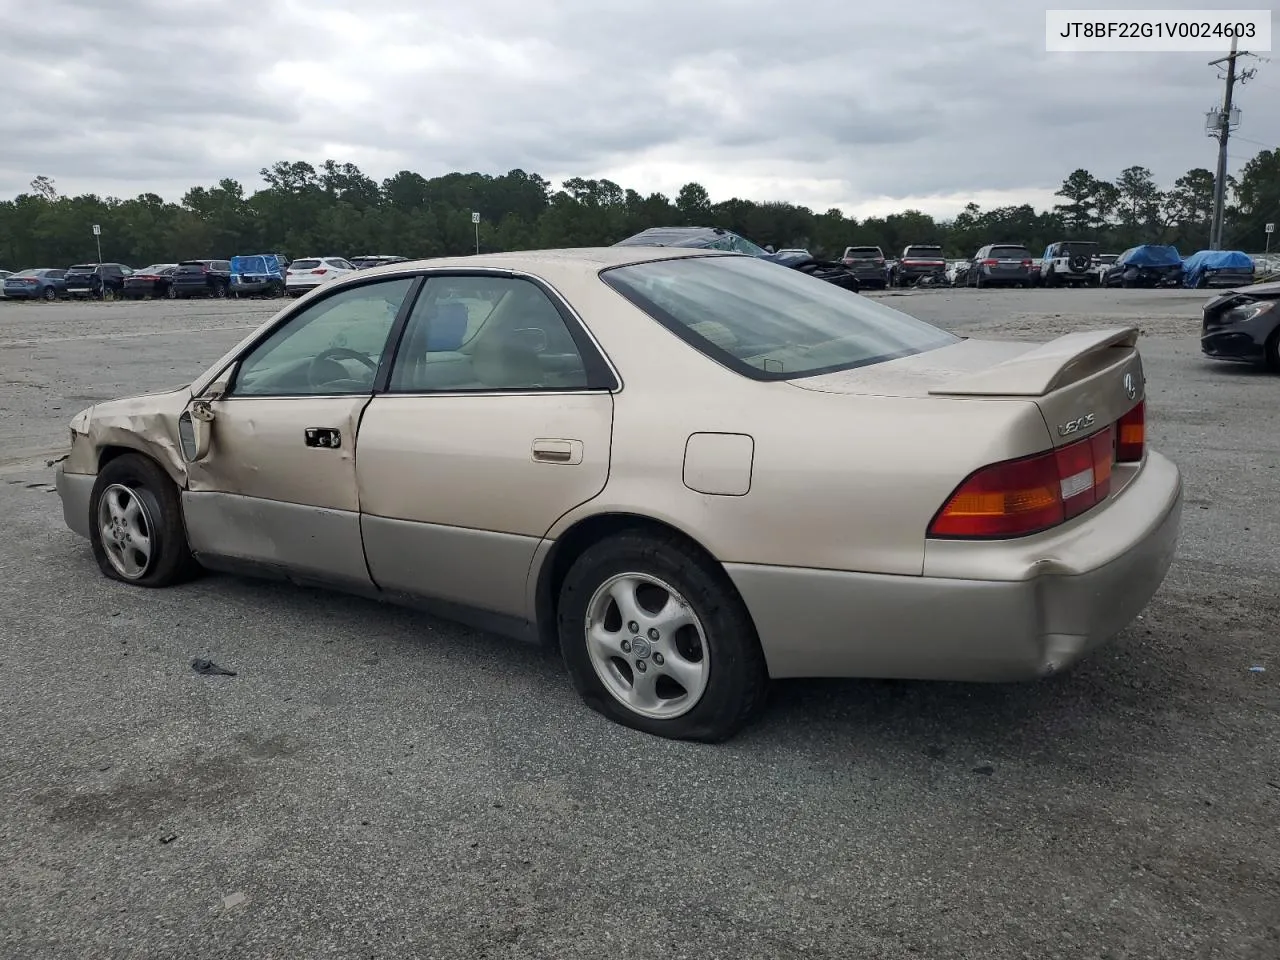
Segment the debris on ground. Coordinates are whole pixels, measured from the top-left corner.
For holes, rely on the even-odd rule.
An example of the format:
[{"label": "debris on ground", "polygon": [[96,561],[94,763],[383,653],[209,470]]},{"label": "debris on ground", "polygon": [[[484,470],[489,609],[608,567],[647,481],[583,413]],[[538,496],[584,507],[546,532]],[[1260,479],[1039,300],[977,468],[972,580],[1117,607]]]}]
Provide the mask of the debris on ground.
[{"label": "debris on ground", "polygon": [[203,675],[212,675],[235,676],[238,674],[234,671],[228,670],[207,659],[198,658],[193,660],[191,665],[193,670],[197,673]]}]

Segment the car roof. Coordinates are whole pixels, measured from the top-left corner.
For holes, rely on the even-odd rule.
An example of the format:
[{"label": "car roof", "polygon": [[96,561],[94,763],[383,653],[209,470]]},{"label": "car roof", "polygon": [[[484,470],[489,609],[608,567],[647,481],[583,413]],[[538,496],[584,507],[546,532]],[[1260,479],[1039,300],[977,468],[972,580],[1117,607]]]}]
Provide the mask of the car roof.
[{"label": "car roof", "polygon": [[536,271],[542,267],[557,269],[579,267],[592,272],[618,266],[668,259],[708,256],[744,256],[721,251],[682,247],[636,246],[622,246],[571,248],[504,252],[487,254],[413,260],[385,265],[363,272],[363,276],[409,272],[426,268],[477,268]]}]

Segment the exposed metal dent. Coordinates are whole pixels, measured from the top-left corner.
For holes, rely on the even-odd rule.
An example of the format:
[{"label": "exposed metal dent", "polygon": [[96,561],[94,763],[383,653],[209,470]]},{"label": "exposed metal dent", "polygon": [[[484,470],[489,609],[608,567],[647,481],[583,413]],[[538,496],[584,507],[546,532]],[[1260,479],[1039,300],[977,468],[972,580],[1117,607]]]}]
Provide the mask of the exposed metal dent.
[{"label": "exposed metal dent", "polygon": [[[94,462],[89,472],[96,472],[97,459],[106,447],[125,447],[150,456],[160,464],[179,487],[185,488],[187,481],[186,465],[181,453],[177,421],[191,398],[190,388],[184,387],[164,393],[145,395],[100,403],[93,407],[87,428],[87,435]],[[83,457],[75,457],[77,469],[84,469]]]}]

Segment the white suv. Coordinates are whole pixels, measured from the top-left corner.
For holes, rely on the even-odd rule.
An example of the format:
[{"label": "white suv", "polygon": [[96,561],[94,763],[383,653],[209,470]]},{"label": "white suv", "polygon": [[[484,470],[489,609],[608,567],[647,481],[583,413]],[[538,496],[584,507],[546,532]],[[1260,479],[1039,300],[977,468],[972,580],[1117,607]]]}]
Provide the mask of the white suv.
[{"label": "white suv", "polygon": [[330,256],[298,259],[291,262],[286,270],[285,281],[286,292],[291,296],[299,296],[330,280],[356,272],[357,268],[344,258]]}]

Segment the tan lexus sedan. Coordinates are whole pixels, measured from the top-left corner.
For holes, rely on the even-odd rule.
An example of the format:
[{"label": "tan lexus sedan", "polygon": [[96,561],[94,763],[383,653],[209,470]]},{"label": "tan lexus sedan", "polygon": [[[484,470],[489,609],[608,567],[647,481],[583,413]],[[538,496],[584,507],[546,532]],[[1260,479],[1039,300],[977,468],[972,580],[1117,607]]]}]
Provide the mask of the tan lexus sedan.
[{"label": "tan lexus sedan", "polygon": [[409,604],[557,648],[586,702],[614,720],[660,736],[711,741],[727,739],[762,705],[770,678],[842,676],[992,681],[1038,678],[1067,667],[1134,620],[1161,584],[1176,550],[1183,492],[1178,468],[1145,444],[1144,374],[1133,328],[1070,334],[1042,345],[965,339],[791,269],[739,254],[672,248],[618,247],[513,253],[393,264],[338,279],[290,304],[186,388],[100,404],[77,414],[57,481],[68,527],[87,538],[106,576],[143,587],[171,586],[205,569],[277,577]]}]

